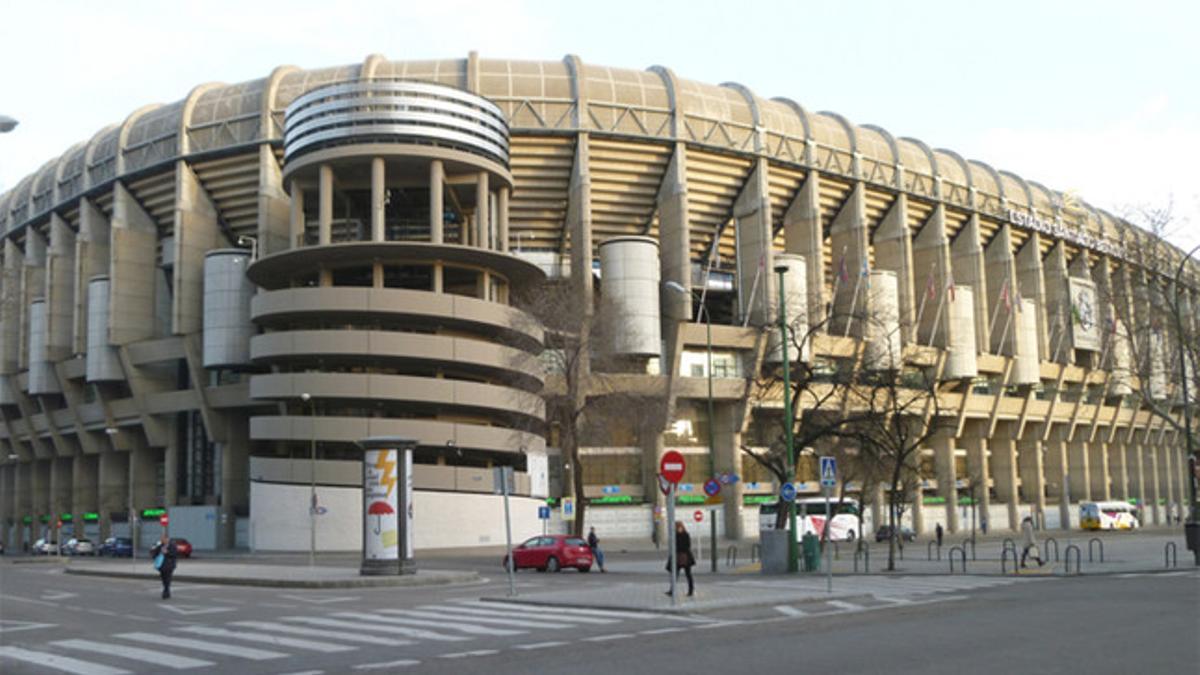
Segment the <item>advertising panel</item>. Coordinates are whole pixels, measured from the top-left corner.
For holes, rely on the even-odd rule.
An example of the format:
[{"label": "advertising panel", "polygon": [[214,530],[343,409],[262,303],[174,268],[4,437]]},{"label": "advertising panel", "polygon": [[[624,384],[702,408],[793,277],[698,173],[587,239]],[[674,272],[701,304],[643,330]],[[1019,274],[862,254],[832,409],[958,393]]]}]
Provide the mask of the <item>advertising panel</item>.
[{"label": "advertising panel", "polygon": [[1070,316],[1072,329],[1071,333],[1074,349],[1101,351],[1101,333],[1095,284],[1090,280],[1071,277],[1068,282],[1068,290],[1070,298]]},{"label": "advertising panel", "polygon": [[[397,449],[373,449],[365,451],[364,462],[364,560],[393,561],[399,559],[399,491],[397,487]],[[406,549],[411,546],[411,542],[406,542]]]}]

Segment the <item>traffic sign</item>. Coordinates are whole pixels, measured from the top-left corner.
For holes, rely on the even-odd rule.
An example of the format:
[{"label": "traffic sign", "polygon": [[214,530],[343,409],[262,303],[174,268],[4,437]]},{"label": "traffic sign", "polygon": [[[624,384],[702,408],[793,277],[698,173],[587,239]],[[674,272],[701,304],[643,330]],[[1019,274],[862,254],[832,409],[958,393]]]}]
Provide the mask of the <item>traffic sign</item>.
[{"label": "traffic sign", "polygon": [[660,490],[664,496],[669,495],[672,485],[673,484],[668,481],[660,474],[656,476],[659,484]]},{"label": "traffic sign", "polygon": [[674,450],[665,452],[660,462],[660,473],[664,479],[671,483],[677,483],[683,478],[686,466],[685,460],[682,454]]},{"label": "traffic sign", "polygon": [[562,517],[565,519],[573,518],[574,514],[574,506],[573,499],[569,497],[564,497],[561,502]]},{"label": "traffic sign", "polygon": [[836,486],[836,477],[837,473],[836,466],[836,458],[823,455],[820,459],[820,469],[821,483],[822,487],[831,488]]},{"label": "traffic sign", "polygon": [[607,485],[602,487],[601,492],[606,495],[612,495],[619,494],[621,490],[620,485]]},{"label": "traffic sign", "polygon": [[706,495],[712,497],[718,495],[721,490],[721,483],[714,479],[710,479],[705,482],[703,489]]},{"label": "traffic sign", "polygon": [[696,510],[693,515],[694,521],[698,523],[703,522],[704,518],[704,512],[701,510]]},{"label": "traffic sign", "polygon": [[168,515],[164,513],[164,514],[160,516],[159,521],[161,526],[168,527],[169,519]]},{"label": "traffic sign", "polygon": [[789,482],[790,483],[784,483],[780,490],[780,497],[785,501],[793,501],[796,497],[796,488],[794,484]]},{"label": "traffic sign", "polygon": [[538,518],[541,520],[546,520],[550,519],[550,506],[538,506]]}]

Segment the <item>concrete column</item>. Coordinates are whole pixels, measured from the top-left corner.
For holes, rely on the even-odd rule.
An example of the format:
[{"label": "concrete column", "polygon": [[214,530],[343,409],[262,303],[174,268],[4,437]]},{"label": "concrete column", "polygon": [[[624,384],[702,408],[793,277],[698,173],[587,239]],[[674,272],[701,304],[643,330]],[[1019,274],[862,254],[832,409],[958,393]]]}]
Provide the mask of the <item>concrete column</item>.
[{"label": "concrete column", "polygon": [[[476,192],[475,221],[476,228],[475,245],[480,248],[489,248],[491,224],[489,209],[490,183],[489,174],[485,171],[480,171],[477,176]],[[590,272],[590,258],[588,271]]]},{"label": "concrete column", "polygon": [[[1008,519],[1008,530],[1018,530],[1020,522],[1020,504],[1017,443],[1011,438],[1011,432],[1007,430],[1008,424],[1003,424],[1004,432],[998,427],[995,435],[987,441],[990,448],[990,461],[995,488],[998,498],[1005,501]],[[996,528],[1000,523],[991,523],[991,527]]]},{"label": "concrete column", "polygon": [[174,334],[196,333],[203,329],[203,293],[204,259],[207,252],[220,246],[223,241],[216,207],[205,188],[186,162],[178,161],[175,170],[174,247],[175,264],[172,271],[172,330]]},{"label": "concrete column", "polygon": [[[908,224],[907,194],[900,192],[883,217],[874,234],[875,269],[893,271],[897,274],[899,311],[902,338],[905,345],[915,340],[914,324],[917,304],[919,300],[917,293],[925,293],[924,285],[917,289],[915,283],[926,283],[914,271],[911,233]],[[822,316],[809,313],[809,316]]]},{"label": "concrete column", "polygon": [[51,234],[46,266],[47,355],[51,362],[59,362],[72,354],[75,302],[75,259],[77,244],[75,234],[66,222],[56,214],[51,216]]},{"label": "concrete column", "polygon": [[[989,327],[990,311],[990,290],[986,272],[984,250],[983,251],[978,215],[972,214],[957,234],[951,246],[952,262],[956,284],[968,286],[972,289],[975,327],[976,346],[978,353],[987,353],[990,349]],[[1002,277],[991,284],[1002,284]]]},{"label": "concrete column", "polygon": [[[21,272],[23,253],[12,238],[4,240],[4,250],[3,283],[0,289],[0,372],[11,374],[18,372],[21,341],[21,322],[22,288],[23,276]],[[16,387],[15,380],[12,384],[15,391]]]},{"label": "concrete column", "polygon": [[15,517],[21,525],[18,529],[18,536],[14,544],[16,550],[24,550],[24,545],[31,544],[36,537],[30,537],[31,529],[22,522],[25,517],[34,517],[32,486],[34,471],[33,462],[22,462],[16,465],[14,492],[14,500],[16,507]]},{"label": "concrete column", "polygon": [[33,462],[32,487],[32,512],[35,519],[35,523],[44,529],[44,524],[41,523],[41,517],[54,512],[51,503],[51,466],[52,460],[37,460]]},{"label": "concrete column", "polygon": [[113,188],[113,209],[111,221],[109,320],[109,342],[113,345],[123,345],[155,336],[157,327],[156,312],[161,273],[156,264],[158,233],[157,224],[135,199],[119,182]]},{"label": "concrete column", "polygon": [[1149,458],[1150,494],[1152,521],[1154,525],[1159,525],[1163,522],[1160,503],[1162,496],[1160,477],[1159,456],[1158,447],[1153,444],[1148,437],[1143,444],[1143,451]]},{"label": "concrete column", "polygon": [[1035,300],[1038,310],[1037,322],[1038,326],[1038,348],[1043,360],[1047,360],[1051,357],[1048,333],[1046,294],[1042,260],[1040,249],[1040,235],[1033,231],[1018,252],[1016,258],[1019,280],[1020,293],[1023,298]]},{"label": "concrete column", "polygon": [[951,532],[956,532],[960,530],[955,464],[956,442],[954,436],[942,435],[932,439],[937,477],[939,495],[946,499],[945,506],[947,529]]},{"label": "concrete column", "polygon": [[333,171],[331,165],[323,164],[319,166],[318,177],[318,245],[327,245],[331,243],[332,231],[331,233],[333,214]]},{"label": "concrete column", "polygon": [[79,232],[76,238],[75,272],[74,279],[73,338],[73,353],[86,353],[88,304],[87,291],[89,280],[94,276],[109,273],[111,230],[109,221],[102,211],[87,199],[81,199],[79,205]]},{"label": "concrete column", "polygon": [[70,509],[79,524],[79,531],[82,532],[82,514],[88,511],[99,511],[98,486],[98,469],[99,455],[80,454],[73,458],[74,464],[72,472],[71,504]]},{"label": "concrete column", "polygon": [[[684,144],[677,144],[662,180],[656,200],[659,221],[660,241],[660,274],[663,282],[673,282],[690,291],[692,285],[690,251],[689,207],[686,174],[686,152]],[[692,314],[692,293],[667,292],[661,295],[665,321],[690,321]],[[671,363],[674,356],[669,354],[663,363]],[[674,348],[668,341],[668,351]]]},{"label": "concrete column", "polygon": [[280,166],[270,143],[261,143],[259,147],[258,216],[257,225],[257,241],[258,255],[263,256],[289,249],[295,246],[295,239],[291,232],[290,215],[291,204],[283,184]]},{"label": "concrete column", "polygon": [[592,261],[593,238],[592,229],[589,134],[579,133],[569,186],[566,221],[565,225],[570,242],[571,286],[573,296],[589,316],[592,312],[593,302]]},{"label": "concrete column", "polygon": [[1033,511],[1040,518],[1046,513],[1046,482],[1045,459],[1042,441],[1035,428],[1027,429],[1022,439],[1017,442],[1018,454],[1018,462],[1022,496],[1026,502],[1030,504]]},{"label": "concrete column", "polygon": [[1135,468],[1135,497],[1142,508],[1142,525],[1147,525],[1152,513],[1148,500],[1145,465],[1146,461],[1141,444],[1136,439],[1126,445],[1126,450]]},{"label": "concrete column", "polygon": [[[742,476],[741,427],[741,405],[729,403],[714,404],[715,425],[714,432],[715,444],[713,462],[714,472],[719,473],[727,472]],[[731,539],[740,539],[746,536],[742,526],[742,504],[743,486],[740,481],[730,485],[722,486],[721,497],[723,501],[725,536]]]},{"label": "concrete column", "polygon": [[[1015,261],[1012,251],[1010,226],[1006,223],[997,232],[986,248],[985,255],[986,273],[989,280],[987,288],[990,308],[988,324],[992,323],[991,316],[995,316],[994,325],[990,325],[989,345],[992,353],[1011,356],[1015,355],[1015,338],[1016,324],[1015,317],[1017,297],[1017,278]],[[1009,310],[1005,308],[1003,293],[1007,293]]]},{"label": "concrete column", "polygon": [[27,368],[29,364],[30,306],[33,300],[44,297],[45,291],[46,240],[36,229],[30,228],[26,230],[25,250],[22,272],[22,295],[20,313],[21,320],[20,339],[21,343],[19,361],[21,368]]},{"label": "concrete column", "polygon": [[[1174,473],[1173,468],[1173,461],[1174,449],[1169,442],[1163,442],[1160,444],[1162,459],[1162,481],[1164,485],[1166,504],[1164,511],[1165,516],[1171,515],[1171,506],[1176,502]],[[1171,524],[1168,519],[1166,524]]]},{"label": "concrete column", "polygon": [[237,511],[249,512],[249,427],[247,415],[230,415],[227,419],[227,433],[228,441],[220,446],[221,460],[221,480],[219,547],[226,549],[234,548],[236,541],[236,527]]},{"label": "concrete column", "polygon": [[[885,496],[886,492],[882,483],[876,483],[872,489],[874,493],[870,503],[872,522],[872,532],[881,525],[886,523],[885,500]],[[864,485],[864,491],[867,489]]]},{"label": "concrete column", "polygon": [[[972,507],[977,510],[976,524],[978,527],[980,517],[986,517],[990,515],[990,488],[994,480],[991,475],[990,458],[990,444],[985,435],[986,429],[980,428],[974,428],[972,433],[961,438],[961,443],[966,446],[968,473],[971,483],[974,487],[974,497],[977,503]],[[989,521],[989,529],[994,525]],[[964,523],[964,527],[969,527],[968,523]]]},{"label": "concrete column", "polygon": [[49,509],[54,519],[60,518],[61,514],[70,512],[72,502],[71,498],[73,458],[65,457],[55,457],[49,461],[50,469],[50,500]]},{"label": "concrete column", "polygon": [[1101,440],[1095,440],[1085,445],[1089,458],[1090,484],[1091,489],[1089,495],[1091,499],[1108,501],[1112,498],[1111,479],[1110,469],[1108,460],[1109,456],[1106,443]]},{"label": "concrete column", "polygon": [[129,514],[128,497],[129,493],[128,482],[129,470],[128,453],[111,450],[100,452],[99,459],[98,483],[101,532],[102,537],[113,536],[112,514]]},{"label": "concrete column", "polygon": [[373,243],[385,241],[385,227],[386,169],[384,159],[380,157],[373,157],[371,165],[371,234]]},{"label": "concrete column", "polygon": [[[918,343],[928,345],[933,340],[933,346],[944,347],[949,344],[949,305],[946,288],[951,270],[949,242],[946,234],[944,206],[938,204],[913,240],[914,273],[923,285],[932,273],[936,292],[935,297],[926,301],[923,311],[918,310],[921,315],[920,325],[916,326]],[[921,292],[926,293],[923,286]]]},{"label": "concrete column", "polygon": [[1044,442],[1046,480],[1050,495],[1057,499],[1061,529],[1070,529],[1071,503],[1075,496],[1072,491],[1069,458],[1069,444],[1056,431],[1049,440]]},{"label": "concrete column", "polygon": [[442,160],[434,160],[430,162],[429,183],[430,221],[431,243],[442,245],[444,236],[444,181],[445,175]]},{"label": "concrete column", "polygon": [[[4,544],[5,550],[15,552],[10,541],[10,520],[16,519],[14,501],[15,496],[14,485],[15,464],[10,461],[0,464],[0,543]],[[0,448],[0,452],[8,453],[8,448]]]},{"label": "concrete column", "polygon": [[1117,499],[1128,500],[1131,496],[1128,454],[1124,443],[1114,442],[1106,445],[1110,456],[1110,466],[1112,466],[1112,460],[1116,459],[1115,484],[1112,495]]},{"label": "concrete column", "polygon": [[865,218],[865,186],[860,182],[856,182],[830,227],[834,269],[837,291],[833,298],[833,317],[828,330],[837,335],[846,334],[848,328],[854,336],[864,336],[864,322],[850,316],[862,314],[866,308],[866,285],[862,273],[870,252],[869,231]]},{"label": "concrete column", "polygon": [[[914,532],[919,536],[923,534],[925,529],[924,527],[923,508],[924,492],[919,481],[913,488],[910,497],[910,508],[912,515],[912,524]],[[901,525],[897,522],[897,526]]]},{"label": "concrete column", "polygon": [[507,253],[509,250],[509,212],[510,188],[506,186],[500,188],[497,194],[497,250]]},{"label": "concrete column", "polygon": [[785,252],[804,256],[806,264],[808,303],[808,315],[814,323],[826,316],[826,293],[824,247],[824,234],[820,206],[820,173],[811,169],[784,215]]},{"label": "concrete column", "polygon": [[298,248],[305,245],[304,240],[305,221],[304,206],[305,192],[302,187],[293,182],[291,186],[291,193],[289,227],[290,248]]},{"label": "concrete column", "polygon": [[1073,362],[1073,346],[1070,333],[1071,325],[1070,302],[1068,283],[1069,274],[1064,243],[1059,239],[1046,256],[1043,263],[1046,300],[1047,331],[1049,340],[1049,351],[1045,352],[1047,360],[1068,364]]},{"label": "concrete column", "polygon": [[1088,444],[1082,440],[1077,439],[1068,444],[1068,472],[1070,483],[1070,497],[1076,501],[1092,501],[1090,454]]}]

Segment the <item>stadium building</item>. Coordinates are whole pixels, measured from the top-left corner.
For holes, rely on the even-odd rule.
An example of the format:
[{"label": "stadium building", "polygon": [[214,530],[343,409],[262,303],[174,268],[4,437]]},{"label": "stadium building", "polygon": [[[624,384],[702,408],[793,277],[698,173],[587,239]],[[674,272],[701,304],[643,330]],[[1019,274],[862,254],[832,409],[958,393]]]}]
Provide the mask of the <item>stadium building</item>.
[{"label": "stadium building", "polygon": [[[843,368],[876,338],[896,342],[893,368],[936,369],[942,415],[953,422],[922,451],[920,480],[906,495],[914,528],[967,528],[959,500],[969,490],[992,529],[1015,528],[1026,513],[1066,527],[1082,500],[1137,499],[1150,522],[1163,523],[1172,504],[1187,502],[1186,458],[1179,435],[1147,410],[1139,391],[1180,410],[1169,371],[1175,326],[1161,327],[1155,307],[1182,252],[1167,248],[1163,265],[1146,262],[1149,234],[1070,196],[958,154],[728,83],[718,86],[678,78],[671,69],[625,70],[587,64],[574,56],[545,63],[483,59],[472,53],[466,59],[397,62],[373,55],[360,64],[311,70],[285,66],[249,83],[200,85],[176,103],[146,106],[71,147],[0,197],[0,446],[0,539],[17,550],[61,522],[66,534],[156,536],[160,512],[199,548],[308,549],[314,488],[318,549],[358,549],[361,511],[358,439],[388,435],[415,438],[416,544],[419,548],[500,543],[502,518],[494,467],[515,466],[517,535],[542,530],[533,505],[565,496],[590,500],[589,519],[612,536],[649,536],[660,497],[654,476],[662,451],[679,448],[689,460],[679,502],[702,503],[704,481],[726,473],[720,527],[732,537],[756,532],[758,503],[774,499],[780,485],[748,456],[773,442],[781,401],[749,394],[782,352],[770,337],[782,264],[788,314],[817,334],[801,356],[818,368]],[[612,386],[656,400],[664,419],[649,435],[633,424],[589,431],[576,466],[563,459],[545,401],[563,381],[544,367],[551,338],[515,300],[549,284],[565,285],[581,308],[611,302],[612,346],[622,358]],[[1147,374],[1114,336],[1121,322],[1154,328]],[[801,493],[818,491],[812,453],[804,453],[797,475]],[[1194,265],[1181,292],[1188,308],[1200,301]],[[583,494],[573,494],[571,471],[582,471]]]}]

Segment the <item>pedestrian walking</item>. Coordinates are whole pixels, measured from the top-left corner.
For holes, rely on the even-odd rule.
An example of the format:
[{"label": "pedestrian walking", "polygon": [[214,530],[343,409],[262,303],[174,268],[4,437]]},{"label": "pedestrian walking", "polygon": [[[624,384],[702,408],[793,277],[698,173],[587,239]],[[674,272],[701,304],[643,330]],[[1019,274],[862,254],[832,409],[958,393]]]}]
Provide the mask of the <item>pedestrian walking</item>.
[{"label": "pedestrian walking", "polygon": [[944,533],[943,527],[941,523],[937,523],[935,530],[936,542],[938,547],[941,548],[943,543]]},{"label": "pedestrian walking", "polygon": [[599,568],[601,573],[605,573],[604,559],[604,554],[600,547],[598,537],[595,532],[595,528],[591,526],[587,539],[587,543]]},{"label": "pedestrian walking", "polygon": [[[688,584],[688,597],[694,596],[694,580],[692,570],[695,560],[692,552],[690,536],[681,521],[675,521],[675,534],[676,578],[680,570],[685,573]],[[668,556],[667,565],[667,570],[670,574],[670,559]],[[669,589],[666,594],[672,594]]]},{"label": "pedestrian walking", "polygon": [[988,529],[988,522],[986,516],[980,516],[980,527],[983,535],[986,536]]},{"label": "pedestrian walking", "polygon": [[1022,568],[1026,568],[1026,561],[1028,557],[1032,557],[1037,561],[1039,568],[1045,564],[1040,555],[1040,549],[1035,535],[1032,518],[1027,516],[1023,519],[1021,527],[1023,539],[1023,549],[1020,564]]},{"label": "pedestrian walking", "polygon": [[170,599],[170,585],[176,566],[178,552],[176,544],[164,533],[151,551],[151,555],[155,567],[159,572],[162,583],[162,599]]}]

